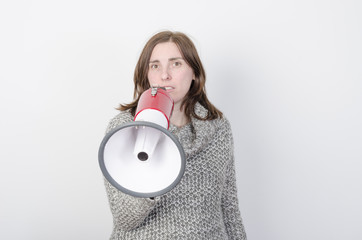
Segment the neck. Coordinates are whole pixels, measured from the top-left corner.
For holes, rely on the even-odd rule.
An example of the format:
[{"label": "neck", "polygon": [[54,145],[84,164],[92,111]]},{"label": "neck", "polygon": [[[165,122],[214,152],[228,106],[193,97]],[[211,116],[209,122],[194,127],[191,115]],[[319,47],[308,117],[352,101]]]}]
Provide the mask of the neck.
[{"label": "neck", "polygon": [[172,124],[178,127],[182,127],[183,126],[189,122],[189,118],[186,116],[183,107],[181,110],[180,106],[176,106],[176,104],[172,113],[171,118],[170,120]]}]

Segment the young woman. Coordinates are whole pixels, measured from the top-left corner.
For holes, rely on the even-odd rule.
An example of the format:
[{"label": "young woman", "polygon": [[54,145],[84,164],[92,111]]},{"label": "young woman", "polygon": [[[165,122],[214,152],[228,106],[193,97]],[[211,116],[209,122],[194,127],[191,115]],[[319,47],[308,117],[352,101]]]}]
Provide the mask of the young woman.
[{"label": "young woman", "polygon": [[247,239],[238,206],[233,150],[233,140],[229,122],[218,109],[209,102],[205,92],[205,73],[196,49],[193,43],[184,33],[165,31],[153,36],[145,45],[135,69],[134,78],[134,101],[129,104],[119,106],[120,113],[110,121],[107,132],[119,125],[133,120],[138,101],[141,94],[152,86],[164,87],[174,100],[174,110],[171,117],[170,131],[177,137],[184,149],[187,158],[186,163],[186,169],[183,177],[177,186],[167,193],[154,199],[146,198],[138,198],[122,193],[105,180],[106,189],[114,222],[114,226],[111,239],[129,239],[133,240],[142,239],[162,240],[187,239],[208,240]]}]

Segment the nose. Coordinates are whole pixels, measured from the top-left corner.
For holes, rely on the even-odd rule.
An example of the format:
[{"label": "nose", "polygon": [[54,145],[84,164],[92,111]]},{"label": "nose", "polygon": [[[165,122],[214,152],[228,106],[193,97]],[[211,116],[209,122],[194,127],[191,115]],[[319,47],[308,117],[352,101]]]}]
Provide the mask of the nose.
[{"label": "nose", "polygon": [[169,72],[168,68],[167,68],[163,70],[161,77],[162,80],[170,80],[171,78],[171,74],[170,76]]}]

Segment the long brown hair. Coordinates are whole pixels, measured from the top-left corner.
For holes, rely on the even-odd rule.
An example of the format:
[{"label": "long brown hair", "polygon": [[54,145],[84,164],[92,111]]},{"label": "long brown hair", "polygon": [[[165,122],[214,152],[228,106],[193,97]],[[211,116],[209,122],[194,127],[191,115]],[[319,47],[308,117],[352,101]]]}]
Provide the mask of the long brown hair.
[{"label": "long brown hair", "polygon": [[[172,42],[177,45],[185,61],[193,70],[195,77],[191,84],[190,89],[182,102],[181,107],[184,107],[186,116],[191,117],[191,116],[201,120],[210,120],[222,117],[222,112],[217,109],[208,99],[206,94],[205,85],[206,77],[204,69],[196,49],[192,41],[184,33],[178,32],[164,31],[156,34],[147,42],[140,56],[134,72],[134,101],[128,104],[121,104],[117,109],[122,111],[130,109],[132,115],[134,115],[141,95],[144,91],[150,88],[148,77],[149,62],[153,49],[157,44],[167,42]],[[194,106],[198,102],[208,110],[208,115],[204,118],[199,117],[195,112]]]}]

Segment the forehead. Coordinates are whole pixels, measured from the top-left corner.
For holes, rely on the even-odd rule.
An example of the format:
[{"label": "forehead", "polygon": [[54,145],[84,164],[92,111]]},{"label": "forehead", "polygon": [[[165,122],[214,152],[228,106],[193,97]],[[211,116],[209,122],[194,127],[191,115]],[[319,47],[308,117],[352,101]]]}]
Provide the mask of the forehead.
[{"label": "forehead", "polygon": [[182,57],[182,55],[177,45],[173,42],[163,42],[165,43],[160,43],[155,46],[152,52],[150,61],[151,60],[158,60],[172,58],[178,57]]}]

